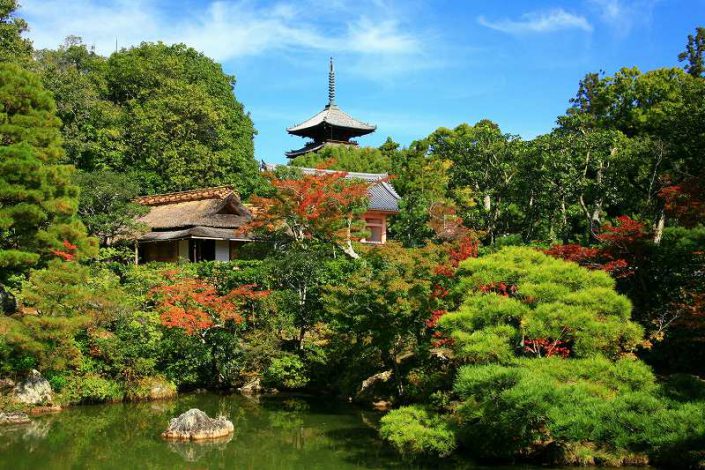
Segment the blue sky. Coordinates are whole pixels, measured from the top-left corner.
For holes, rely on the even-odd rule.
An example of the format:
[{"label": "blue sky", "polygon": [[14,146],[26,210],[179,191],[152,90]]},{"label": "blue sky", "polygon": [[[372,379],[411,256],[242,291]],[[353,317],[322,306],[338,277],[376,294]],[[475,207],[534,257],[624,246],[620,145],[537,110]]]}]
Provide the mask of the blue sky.
[{"label": "blue sky", "polygon": [[705,0],[529,0],[521,1],[437,0],[433,1],[335,0],[246,1],[181,0],[22,0],[21,14],[31,25],[29,36],[38,48],[55,48],[68,34],[80,35],[100,53],[110,54],[117,43],[123,48],[144,41],[185,42],[223,64],[225,71],[237,76],[236,94],[254,120],[257,131],[256,156],[269,162],[285,162],[284,151],[302,146],[302,139],[286,135],[285,128],[304,120],[319,111],[327,100],[327,57],[335,56],[338,104],[353,116],[378,125],[376,133],[360,139],[362,145],[379,145],[389,136],[406,145],[438,128],[488,118],[498,123],[504,131],[530,138],[552,130],[556,116],[564,112],[584,73],[602,70],[611,73],[623,66],[638,66],[641,70],[678,65],[676,56],[684,47],[687,36],[699,25],[705,26]]}]

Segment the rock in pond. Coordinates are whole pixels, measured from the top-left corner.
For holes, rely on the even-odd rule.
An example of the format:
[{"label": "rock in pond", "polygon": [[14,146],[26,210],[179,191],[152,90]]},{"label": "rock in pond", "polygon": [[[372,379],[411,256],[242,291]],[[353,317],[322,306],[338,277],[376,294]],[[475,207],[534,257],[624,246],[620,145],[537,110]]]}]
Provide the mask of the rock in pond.
[{"label": "rock in pond", "polygon": [[15,386],[12,393],[14,401],[26,404],[35,405],[50,404],[53,400],[52,390],[50,384],[38,371],[33,369],[25,379]]},{"label": "rock in pond", "polygon": [[166,431],[162,433],[162,437],[167,439],[188,440],[200,440],[215,439],[225,437],[234,432],[233,422],[221,417],[214,419],[209,417],[205,412],[195,408],[187,411],[176,418],[171,419],[169,426]]},{"label": "rock in pond", "polygon": [[31,422],[27,414],[22,412],[0,412],[0,425],[7,425],[26,424]]},{"label": "rock in pond", "polygon": [[277,393],[279,390],[272,388],[268,388],[263,385],[260,378],[255,378],[241,387],[236,390],[245,395],[270,394]]},{"label": "rock in pond", "polygon": [[367,405],[371,405],[377,402],[384,401],[388,401],[394,394],[394,385],[392,379],[394,373],[390,370],[375,374],[363,381],[357,391],[354,397],[355,402]]}]

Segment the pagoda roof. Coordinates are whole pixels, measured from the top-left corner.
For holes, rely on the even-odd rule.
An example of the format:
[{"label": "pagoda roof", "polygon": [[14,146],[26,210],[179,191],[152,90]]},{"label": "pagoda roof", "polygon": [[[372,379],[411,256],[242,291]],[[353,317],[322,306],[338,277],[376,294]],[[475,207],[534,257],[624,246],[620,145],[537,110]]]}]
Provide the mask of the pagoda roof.
[{"label": "pagoda roof", "polygon": [[322,126],[326,124],[330,126],[352,130],[357,135],[364,135],[372,132],[376,130],[376,126],[358,120],[346,113],[335,104],[329,104],[321,111],[307,120],[286,130],[291,134],[305,136],[308,134],[308,130]]},{"label": "pagoda roof", "polygon": [[324,142],[309,142],[302,148],[285,152],[285,155],[289,158],[294,158],[311,152],[315,152],[320,150],[325,147],[347,146],[348,147],[356,147],[359,145],[354,141],[336,141],[328,140]]}]

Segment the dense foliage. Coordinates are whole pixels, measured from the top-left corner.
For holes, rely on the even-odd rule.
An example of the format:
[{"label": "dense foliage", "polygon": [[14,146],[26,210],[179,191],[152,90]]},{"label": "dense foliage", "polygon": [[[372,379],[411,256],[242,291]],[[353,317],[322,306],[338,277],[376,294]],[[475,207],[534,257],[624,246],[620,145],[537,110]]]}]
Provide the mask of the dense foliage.
[{"label": "dense foliage", "polygon": [[137,217],[143,215],[147,212],[147,208],[134,202],[140,191],[138,183],[128,174],[105,171],[81,172],[76,174],[75,180],[80,189],[78,214],[91,235],[98,238],[101,246],[109,246],[121,240],[125,240],[145,229],[136,221]]},{"label": "dense foliage", "polygon": [[31,58],[32,46],[31,42],[26,38],[21,35],[28,30],[28,25],[25,20],[15,15],[15,11],[18,7],[18,0],[0,0],[0,62],[27,62]]},{"label": "dense foliage", "polygon": [[[641,329],[628,319],[631,307],[628,300],[615,292],[613,279],[601,271],[589,271],[574,264],[554,259],[529,248],[506,248],[494,254],[463,262],[460,267],[458,289],[463,297],[459,310],[442,316],[438,325],[451,341],[455,361],[460,365],[452,389],[454,404],[438,409],[401,408],[392,412],[382,422],[381,433],[407,454],[444,454],[458,442],[467,451],[479,457],[496,459],[533,458],[538,456],[553,463],[618,465],[670,458],[679,453],[682,460],[697,459],[703,443],[705,402],[682,404],[668,398],[659,387],[651,370],[631,354],[641,337]],[[432,436],[446,436],[453,429],[456,439],[436,441]]]},{"label": "dense foliage", "polygon": [[328,146],[316,152],[310,153],[296,158],[291,161],[292,166],[303,167],[316,168],[329,162],[334,162],[335,169],[343,171],[354,172],[360,172],[383,173],[388,172],[391,166],[391,162],[390,155],[382,150],[371,147]]},{"label": "dense foliage", "polygon": [[252,121],[233,94],[234,77],[224,74],[220,65],[187,46],[146,43],[114,53],[108,58],[97,55],[76,37],[70,37],[60,49],[38,51],[36,65],[46,86],[55,96],[66,142],[66,161],[85,171],[106,170],[131,173],[143,193],[165,192],[208,186],[232,184],[245,196],[258,187],[258,166],[254,158]]},{"label": "dense foliage", "polygon": [[83,225],[75,218],[78,202],[78,188],[72,184],[71,176],[73,168],[59,163],[63,154],[59,129],[60,122],[55,115],[55,106],[51,96],[42,86],[37,76],[12,63],[1,63],[0,68],[0,105],[2,112],[0,119],[0,181],[0,282],[7,281],[10,275],[23,272],[49,255],[52,249],[60,248],[63,241],[67,240],[80,248],[81,255],[90,252],[92,248],[91,240],[86,239]]},{"label": "dense foliage", "polygon": [[[701,465],[705,458],[705,386],[701,380],[705,358],[705,177],[701,167],[705,129],[702,27],[689,37],[680,67],[586,75],[556,129],[527,142],[487,120],[437,130],[403,149],[390,138],[379,148],[327,147],[263,178],[253,157],[253,122],[233,95],[234,78],[209,58],[185,46],[147,43],[102,58],[74,36],[56,50],[33,51],[22,35],[28,25],[14,15],[15,0],[0,1],[0,353],[0,378],[20,379],[34,367],[48,378],[60,404],[151,399],[204,387],[324,391],[379,408],[398,407],[381,419],[380,435],[405,456],[437,458],[462,453],[493,460],[531,459],[555,464],[630,464]],[[133,202],[138,195],[225,184],[235,186],[256,215],[245,230],[259,239],[239,250],[240,259],[229,262],[132,265],[133,252],[119,246],[144,228],[134,221],[145,209]],[[392,218],[389,244],[363,246],[368,183],[345,177],[351,171],[387,173],[402,198],[400,213]],[[295,166],[338,169],[309,175]]]}]

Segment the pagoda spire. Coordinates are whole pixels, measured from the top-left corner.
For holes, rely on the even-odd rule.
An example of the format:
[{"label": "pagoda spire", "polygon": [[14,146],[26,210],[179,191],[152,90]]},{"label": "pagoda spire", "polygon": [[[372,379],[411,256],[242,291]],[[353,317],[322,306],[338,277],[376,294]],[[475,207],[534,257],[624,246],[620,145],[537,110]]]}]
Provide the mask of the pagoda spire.
[{"label": "pagoda spire", "polygon": [[335,75],[333,59],[334,58],[330,57],[329,76],[329,82],[328,99],[329,97],[328,107],[335,106]]},{"label": "pagoda spire", "polygon": [[300,124],[287,128],[289,134],[312,139],[302,149],[286,152],[287,157],[292,158],[311,152],[316,151],[327,145],[335,145],[358,146],[357,142],[350,139],[371,133],[376,130],[376,126],[357,120],[343,111],[335,102],[335,74],[333,57],[330,57],[329,67],[328,102],[320,112]]}]

